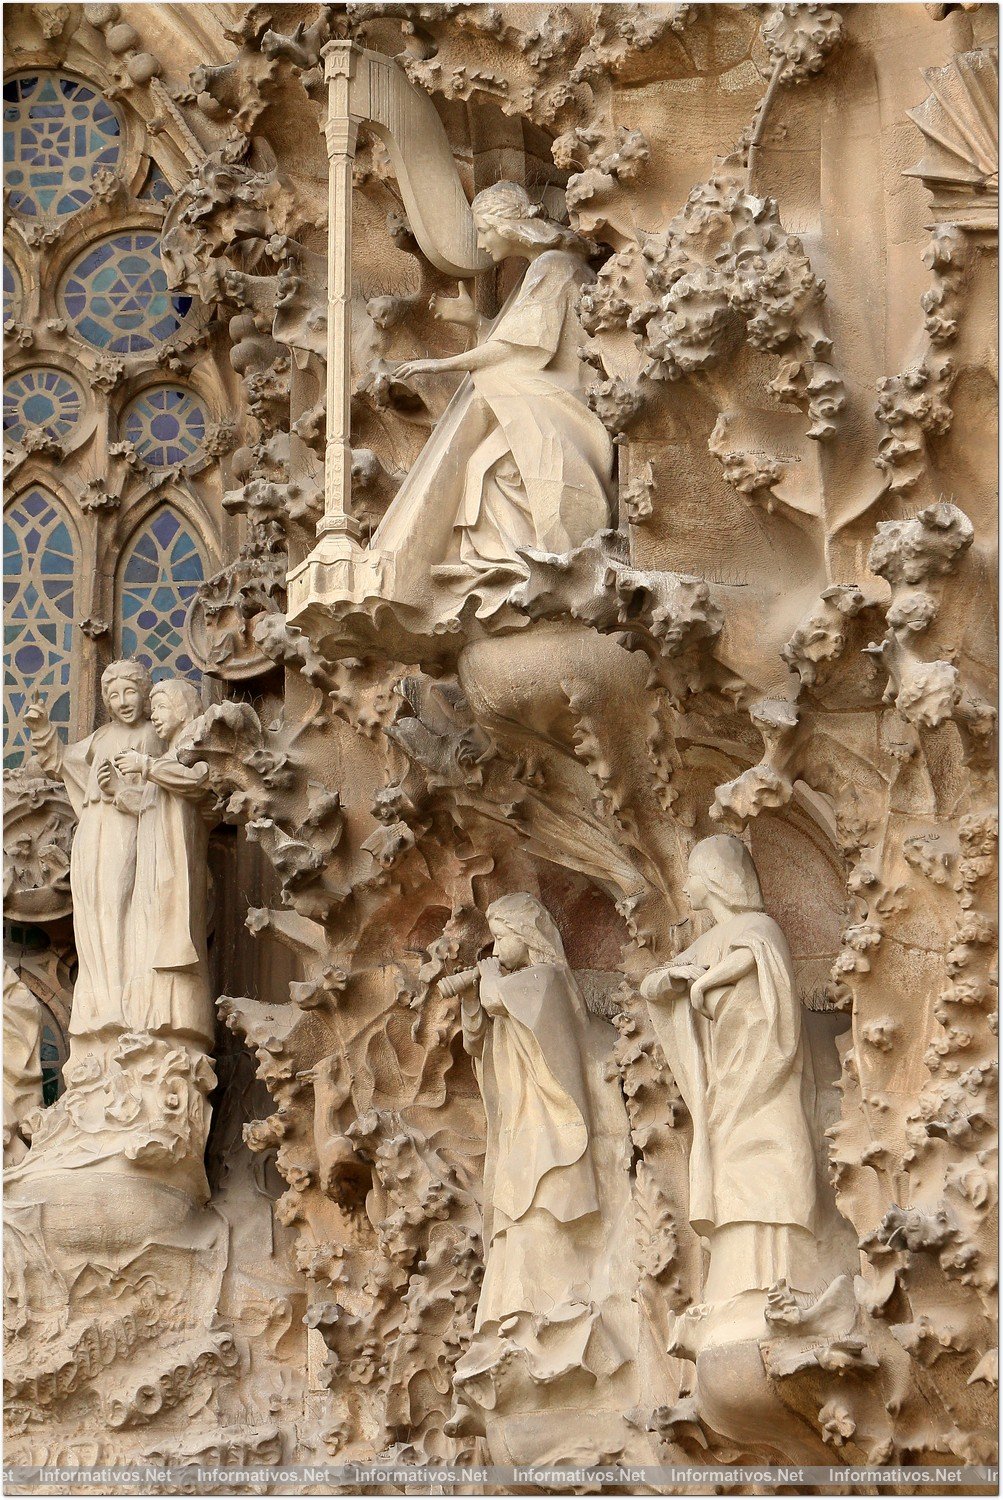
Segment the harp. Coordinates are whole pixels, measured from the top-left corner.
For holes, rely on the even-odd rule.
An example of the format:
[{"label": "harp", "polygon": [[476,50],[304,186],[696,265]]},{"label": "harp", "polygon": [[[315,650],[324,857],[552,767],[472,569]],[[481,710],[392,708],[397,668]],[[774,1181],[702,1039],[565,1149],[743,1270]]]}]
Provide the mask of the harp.
[{"label": "harp", "polygon": [[365,49],[348,40],[333,40],[323,50],[328,95],[325,131],[329,164],[328,221],[328,291],[325,480],[325,505],[314,551],[289,576],[289,616],[298,618],[322,600],[379,591],[379,558],[360,546],[351,504],[350,383],[352,178],[359,126],[366,124],[387,146],[412,230],[424,254],[439,270],[458,278],[468,278],[491,263],[477,248],[475,227],[444,128],[430,98],[412,85],[394,59]]}]

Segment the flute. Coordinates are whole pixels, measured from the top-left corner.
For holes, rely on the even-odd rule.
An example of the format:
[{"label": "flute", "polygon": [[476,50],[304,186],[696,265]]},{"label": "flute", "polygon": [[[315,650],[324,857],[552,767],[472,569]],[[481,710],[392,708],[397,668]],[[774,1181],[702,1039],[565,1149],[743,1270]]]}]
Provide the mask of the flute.
[{"label": "flute", "polygon": [[479,971],[476,966],[445,977],[438,984],[439,994],[445,998],[452,998],[474,989],[479,979]]}]

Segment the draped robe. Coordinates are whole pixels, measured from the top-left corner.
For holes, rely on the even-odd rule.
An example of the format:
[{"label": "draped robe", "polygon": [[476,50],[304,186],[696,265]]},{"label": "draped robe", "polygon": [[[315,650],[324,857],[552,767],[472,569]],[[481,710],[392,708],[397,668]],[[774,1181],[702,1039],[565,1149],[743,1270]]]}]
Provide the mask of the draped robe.
[{"label": "draped robe", "polygon": [[130,963],[128,949],[136,871],[137,819],[123,801],[132,778],[123,779],[114,771],[110,791],[105,793],[98,782],[97,768],[127,749],[156,755],[162,744],[148,719],[129,726],[113,719],[76,744],[64,745],[51,723],[32,732],[32,748],[44,770],[63,782],[78,820],[71,851],[70,876],[78,970],[74,988],[69,1032],[75,1036],[97,1033],[104,1028],[131,1029],[136,1023],[125,1002]]},{"label": "draped robe", "polygon": [[583,335],[576,312],[581,285],[594,277],[581,258],[563,250],[548,250],[534,260],[492,327],[484,344],[503,352],[502,360],[465,378],[372,538],[372,549],[395,556],[394,599],[426,608],[432,579],[446,595],[438,610],[454,614],[458,598],[475,592],[480,615],[491,614],[527,571],[515,554],[520,546],[563,554],[609,524],[612,445],[603,423],[586,405],[587,374],[579,355]]},{"label": "draped robe", "polygon": [[[591,1113],[579,1044],[585,1010],[565,968],[556,964],[536,964],[509,974],[483,972],[481,982],[481,1035],[471,1045],[489,1127],[484,1186],[484,1235],[487,1263],[475,1327],[517,1311],[546,1312],[572,1297],[575,1288],[588,1288],[596,1249],[601,1245],[600,1200],[590,1148]],[[592,1227],[578,1223],[592,1215]]]},{"label": "draped robe", "polygon": [[689,1173],[689,1217],[695,1231],[710,1241],[710,1267],[703,1297],[720,1301],[741,1291],[768,1287],[783,1276],[800,1289],[811,1290],[815,1279],[818,1197],[815,1155],[808,1124],[815,1086],[802,1035],[800,1008],[789,951],[779,925],[760,910],[737,913],[702,936],[673,962],[713,966],[740,948],[752,954],[755,967],[741,979],[706,994],[713,1021],[697,1014],[685,996],[650,1005],[653,1026],[694,1123]]},{"label": "draped robe", "polygon": [[208,768],[203,762],[187,768],[172,753],[151,759],[144,772],[145,783],[136,800],[138,823],[135,896],[128,944],[130,976],[127,990],[128,1008],[134,1028],[191,1038],[212,1049],[215,1025],[207,955],[207,860],[209,825],[204,814],[207,801]]}]

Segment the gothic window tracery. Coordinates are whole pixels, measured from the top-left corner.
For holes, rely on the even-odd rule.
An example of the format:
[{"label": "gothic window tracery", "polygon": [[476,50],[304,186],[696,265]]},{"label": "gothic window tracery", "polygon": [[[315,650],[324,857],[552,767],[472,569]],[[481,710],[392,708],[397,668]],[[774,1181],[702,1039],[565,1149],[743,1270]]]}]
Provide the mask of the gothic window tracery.
[{"label": "gothic window tracery", "polygon": [[25,753],[24,709],[29,693],[39,691],[46,695],[49,717],[65,737],[70,723],[75,577],[75,547],[63,505],[40,486],[34,486],[10,506],[4,516],[4,606],[5,706],[4,767],[20,765]]},{"label": "gothic window tracery", "polygon": [[95,174],[116,169],[121,153],[121,123],[113,107],[91,87],[67,75],[54,71],[18,75],[4,84],[4,148],[5,186],[9,189],[11,210],[25,217],[51,221],[73,213],[87,204],[93,196]]},{"label": "gothic window tracery", "polygon": [[12,443],[21,444],[29,433],[36,431],[56,441],[67,439],[80,422],[83,406],[83,395],[78,385],[60,370],[52,367],[35,367],[20,372],[4,381],[3,416],[4,436]]},{"label": "gothic window tracery", "polygon": [[[106,99],[97,85],[55,68],[24,70],[5,80],[4,180],[9,208],[4,254],[4,321],[32,357],[5,372],[3,430],[13,473],[30,462],[30,481],[5,512],[6,684],[5,765],[20,765],[27,745],[22,716],[28,689],[43,688],[54,723],[70,738],[89,732],[100,713],[99,671],[113,649],[138,655],[159,675],[200,676],[184,647],[183,624],[190,597],[215,566],[217,489],[207,447],[212,405],[186,387],[182,371],[168,384],[160,375],[162,351],[194,311],[193,298],[171,291],[160,255],[161,217],[175,191],[161,165],[145,151],[142,129],[126,128],[123,104]],[[186,492],[187,517],[167,503],[150,512],[149,489],[168,471],[200,477]],[[127,202],[104,191],[111,173],[133,182],[144,183]],[[54,249],[72,217],[87,208],[72,253]],[[129,388],[121,388],[123,360],[129,361]],[[59,467],[59,481],[46,482],[46,469]],[[132,514],[137,505],[145,516],[137,532]]]},{"label": "gothic window tracery", "polygon": [[192,308],[192,298],[170,292],[160,257],[159,235],[146,231],[136,230],[114,235],[86,248],[73,262],[63,282],[61,299],[66,315],[80,337],[89,344],[112,355],[132,355],[150,351],[176,333]]},{"label": "gothic window tracery", "polygon": [[122,568],[119,595],[120,654],[136,658],[149,669],[154,680],[177,675],[199,682],[201,675],[187,651],[183,633],[187,609],[206,573],[204,551],[186,521],[171,505],[165,504],[148,517],[127,551]]},{"label": "gothic window tracery", "polygon": [[196,460],[202,455],[206,434],[207,418],[204,406],[191,392],[182,387],[173,385],[153,388],[134,398],[124,410],[121,426],[122,436],[133,445],[144,462],[152,469],[172,469]]}]

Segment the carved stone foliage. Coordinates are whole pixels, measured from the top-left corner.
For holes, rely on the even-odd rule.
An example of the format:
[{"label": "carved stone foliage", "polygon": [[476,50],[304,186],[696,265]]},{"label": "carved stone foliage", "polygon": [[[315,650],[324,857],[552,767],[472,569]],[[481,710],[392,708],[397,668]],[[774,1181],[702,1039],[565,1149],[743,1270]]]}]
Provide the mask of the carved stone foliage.
[{"label": "carved stone foliage", "polygon": [[[995,44],[991,7],[358,4],[296,7],[110,7],[19,20],[18,45],[80,72],[85,44],[176,149],[171,205],[156,213],[169,296],[198,301],[199,334],[171,340],[160,363],[184,384],[211,358],[218,399],[198,464],[156,478],[135,442],[89,447],[25,429],[15,473],[64,461],[101,576],[114,575],[139,492],[212,496],[216,539],[184,627],[203,695],[127,721],[107,690],[108,724],[48,725],[29,709],[38,766],[65,778],[86,732],[91,750],[79,821],[31,762],[10,779],[4,875],[17,921],[59,924],[69,877],[122,819],[94,890],[160,891],[187,869],[188,924],[107,920],[100,953],[82,933],[63,1096],[37,1111],[30,991],[10,1011],[25,1060],[7,1095],[9,1428],[18,1458],[80,1452],[89,1440],[117,1459],[547,1463],[989,1463],[994,1451],[997,849],[994,591]],[[11,320],[16,368],[74,335],[22,306]],[[82,603],[82,652],[103,665],[118,626],[105,585]],[[116,357],[87,355],[85,385],[114,394],[132,378]],[[83,1212],[88,1182],[114,1173],[113,1232]],[[187,962],[161,963],[153,949],[188,932]],[[43,263],[62,231],[23,237]]]},{"label": "carved stone foliage", "polygon": [[43,924],[65,918],[72,906],[69,884],[70,848],[75,821],[73,811],[61,787],[47,777],[5,772],[4,863],[4,911],[8,920]]}]

